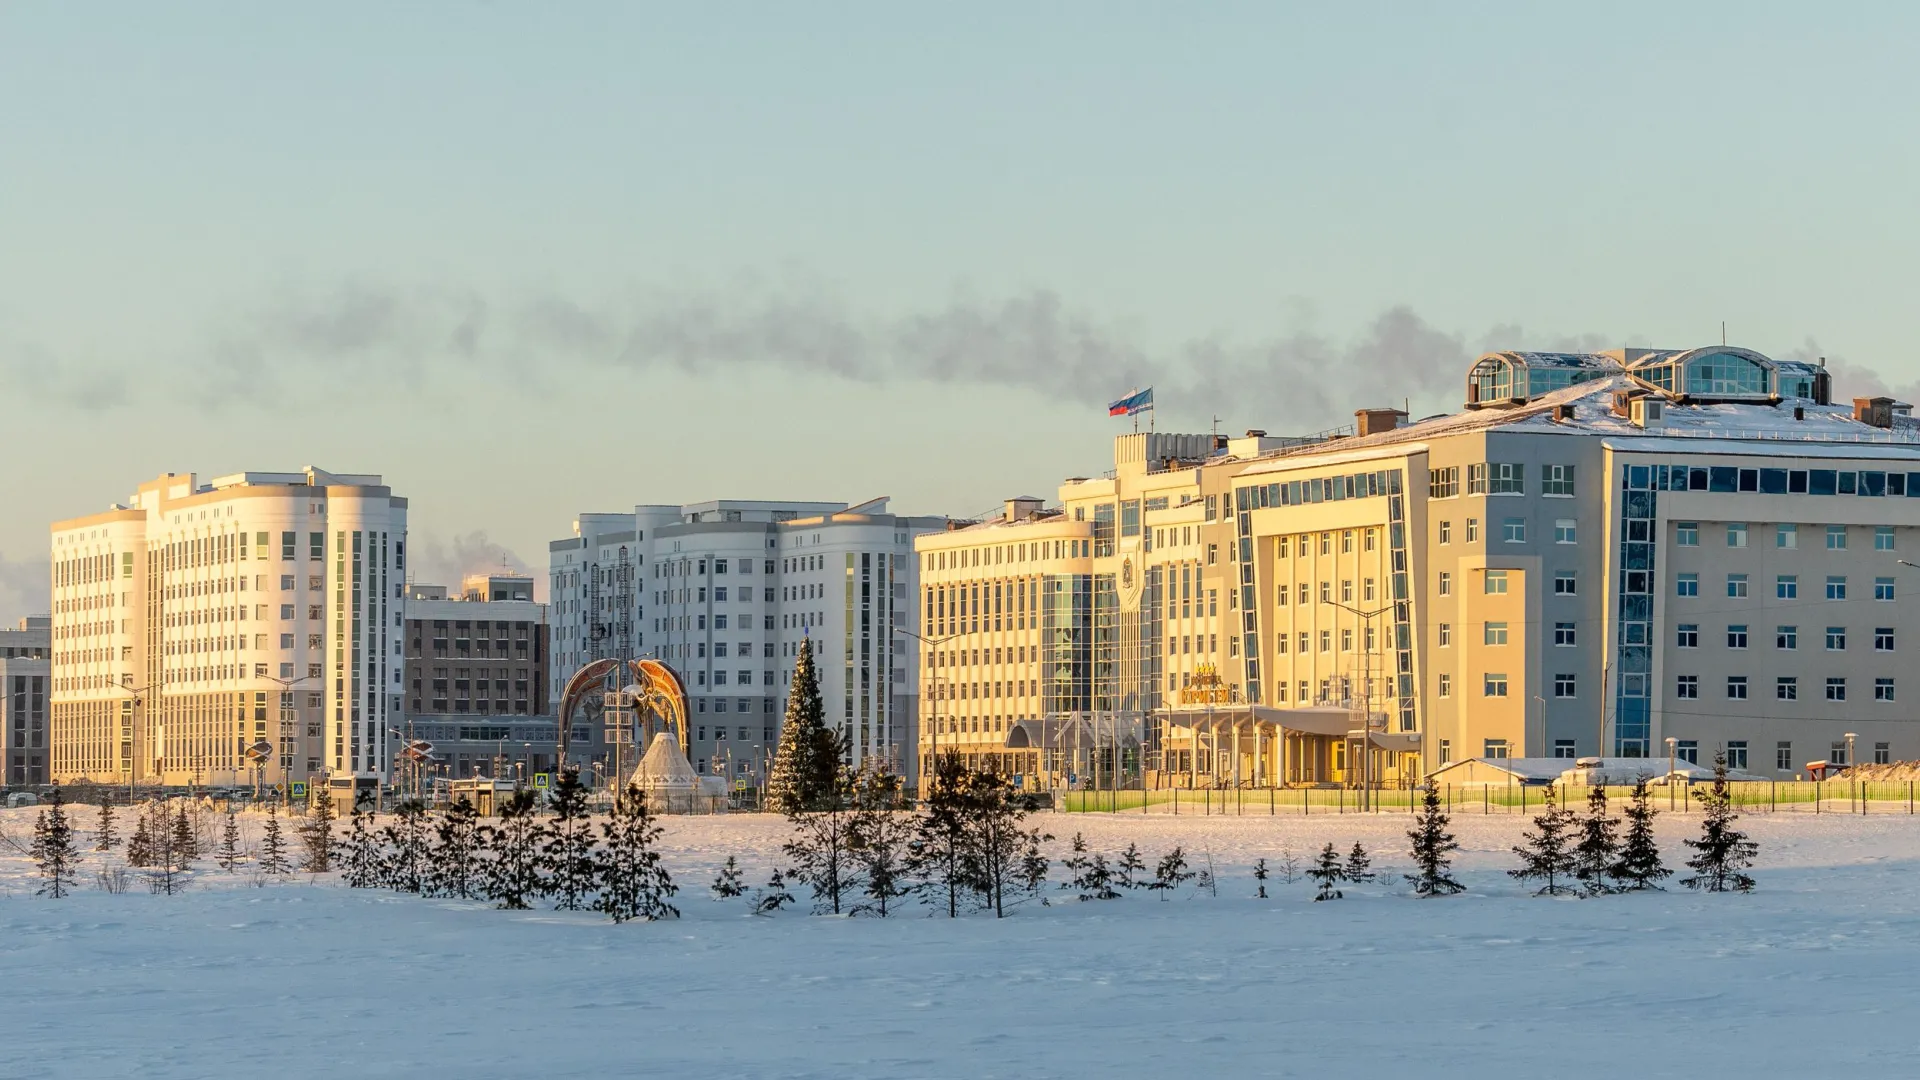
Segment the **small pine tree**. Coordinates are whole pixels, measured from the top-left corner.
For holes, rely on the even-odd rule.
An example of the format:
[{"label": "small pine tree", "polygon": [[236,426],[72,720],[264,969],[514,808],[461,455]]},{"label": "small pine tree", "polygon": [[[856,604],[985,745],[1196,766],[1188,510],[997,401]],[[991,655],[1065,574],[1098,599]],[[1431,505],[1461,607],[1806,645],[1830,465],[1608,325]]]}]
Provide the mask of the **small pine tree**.
[{"label": "small pine tree", "polygon": [[1283,884],[1292,884],[1300,877],[1301,869],[1298,854],[1287,845],[1283,845],[1280,854],[1276,868],[1277,874]]},{"label": "small pine tree", "polygon": [[836,797],[843,756],[837,736],[826,724],[811,638],[803,638],[793,671],[787,708],[773,765],[769,774],[766,796],[769,810],[788,815],[820,807]]},{"label": "small pine tree", "polygon": [[[348,834],[342,854],[344,884],[351,888],[372,888],[386,880],[387,870],[382,848],[369,825],[370,818],[357,807],[350,813]],[[329,851],[329,864],[333,854]]]},{"label": "small pine tree", "polygon": [[1370,868],[1372,860],[1360,842],[1356,841],[1347,858],[1344,872],[1347,880],[1357,884],[1372,881],[1377,876]]},{"label": "small pine tree", "polygon": [[1619,891],[1659,890],[1661,880],[1671,875],[1673,871],[1662,864],[1654,833],[1653,822],[1656,813],[1646,781],[1642,779],[1635,784],[1625,813],[1627,831],[1617,860],[1609,871]]},{"label": "small pine tree", "polygon": [[1744,871],[1753,864],[1759,846],[1744,833],[1731,827],[1738,816],[1732,809],[1731,794],[1727,786],[1727,769],[1724,753],[1716,756],[1713,782],[1707,791],[1692,793],[1703,808],[1702,834],[1698,840],[1686,840],[1687,845],[1698,853],[1686,865],[1696,873],[1680,881],[1689,888],[1710,892],[1750,892],[1755,884],[1753,877]]},{"label": "small pine tree", "polygon": [[428,867],[428,889],[432,895],[470,900],[477,893],[476,880],[478,869],[478,834],[477,813],[466,797],[460,797],[441,816],[435,832],[436,841]]},{"label": "small pine tree", "polygon": [[1615,891],[1610,877],[1620,855],[1617,834],[1618,819],[1609,816],[1607,792],[1603,784],[1596,783],[1590,787],[1587,816],[1582,820],[1579,841],[1574,851],[1573,875],[1580,883],[1582,889],[1589,897]]},{"label": "small pine tree", "polygon": [[55,786],[50,795],[49,806],[39,813],[34,828],[30,851],[31,857],[45,883],[36,891],[40,895],[61,899],[67,895],[76,877],[76,866],[79,856],[74,840],[72,826],[64,807],[64,800],[59,788]]},{"label": "small pine tree", "polygon": [[991,768],[972,773],[968,788],[968,801],[971,812],[968,833],[970,866],[984,907],[992,909],[996,917],[1005,917],[1009,891],[1017,891],[1022,859],[1027,845],[1028,836],[1021,826],[1029,811],[1027,802],[1015,794],[1008,780]]},{"label": "small pine tree", "polygon": [[232,872],[240,858],[239,843],[239,829],[236,810],[230,805],[225,816],[217,857],[218,864],[226,871]]},{"label": "small pine tree", "polygon": [[865,897],[851,909],[858,914],[890,915],[896,902],[913,891],[910,879],[911,845],[917,828],[912,815],[900,808],[899,779],[886,772],[865,771],[855,784],[856,809],[852,826],[852,851]]},{"label": "small pine tree", "polygon": [[598,884],[596,877],[595,840],[587,807],[587,790],[580,781],[577,767],[561,769],[550,796],[555,815],[546,830],[547,837],[540,856],[542,892],[553,897],[556,910],[579,910],[587,905]]},{"label": "small pine tree", "polygon": [[178,862],[178,869],[183,871],[191,869],[191,861],[199,852],[198,842],[192,822],[188,815],[186,800],[181,800],[173,819],[171,834],[171,845]]},{"label": "small pine tree", "polygon": [[1155,869],[1155,879],[1147,885],[1149,889],[1159,892],[1162,901],[1169,899],[1173,891],[1195,876],[1188,870],[1182,847],[1176,846],[1172,851],[1162,857]]},{"label": "small pine tree", "polygon": [[1131,841],[1116,864],[1119,886],[1131,890],[1146,884],[1146,873],[1148,869],[1135,843]]},{"label": "small pine tree", "polygon": [[110,794],[103,792],[93,839],[93,850],[97,852],[106,852],[112,850],[118,843],[112,798]]},{"label": "small pine tree", "polygon": [[1257,894],[1256,898],[1267,899],[1266,882],[1269,876],[1269,872],[1265,858],[1260,858],[1255,863],[1253,871],[1257,884]]},{"label": "small pine tree", "polygon": [[259,869],[264,873],[277,876],[286,874],[291,870],[286,855],[286,846],[277,812],[277,804],[270,802],[268,806],[268,818],[264,827],[259,864]]},{"label": "small pine tree", "polygon": [[1459,846],[1452,834],[1445,831],[1450,819],[1442,810],[1436,782],[1429,778],[1424,787],[1422,806],[1413,829],[1408,832],[1416,873],[1405,875],[1406,880],[1413,885],[1416,897],[1428,897],[1450,895],[1464,891],[1464,887],[1450,875],[1451,856]]},{"label": "small pine tree", "polygon": [[333,822],[336,818],[333,798],[329,787],[324,784],[316,784],[307,817],[298,830],[304,853],[304,870],[315,874],[329,872],[332,868],[334,852]]},{"label": "small pine tree", "polygon": [[1070,884],[1081,901],[1118,899],[1120,894],[1115,888],[1115,875],[1104,853],[1095,853]]},{"label": "small pine tree", "polygon": [[1082,834],[1077,831],[1069,840],[1069,853],[1061,861],[1061,866],[1068,875],[1068,881],[1061,883],[1061,889],[1069,889],[1074,887],[1073,883],[1084,873],[1090,861],[1087,845]]},{"label": "small pine tree", "polygon": [[534,794],[530,791],[516,791],[502,806],[498,823],[484,829],[488,858],[482,871],[486,895],[505,909],[526,910],[539,891],[538,855],[543,832],[535,815]]},{"label": "small pine tree", "polygon": [[920,814],[916,818],[916,831],[909,855],[909,872],[924,903],[945,906],[949,917],[957,917],[961,899],[978,893],[980,879],[973,856],[973,789],[971,773],[958,754],[950,750],[937,761]]},{"label": "small pine tree", "polygon": [[426,808],[417,800],[407,799],[394,808],[394,820],[381,831],[382,846],[386,854],[381,866],[384,884],[396,892],[419,893],[426,887],[429,855]]},{"label": "small pine tree", "polygon": [[145,868],[153,865],[155,848],[146,814],[137,814],[134,831],[128,843],[125,856],[127,864],[132,867]]},{"label": "small pine tree", "polygon": [[751,899],[750,911],[755,915],[770,915],[793,903],[794,898],[786,886],[784,877],[780,869],[775,868],[766,887],[756,891]]},{"label": "small pine tree", "polygon": [[737,898],[745,894],[745,890],[736,857],[729,855],[709,889],[716,900]]},{"label": "small pine tree", "polygon": [[1524,882],[1539,880],[1544,883],[1535,895],[1573,894],[1575,890],[1560,881],[1572,874],[1575,863],[1572,843],[1575,821],[1573,812],[1558,803],[1555,785],[1549,784],[1545,791],[1543,812],[1532,819],[1537,831],[1523,833],[1524,845],[1511,849],[1523,861],[1521,866],[1507,873],[1515,879]]},{"label": "small pine tree", "polygon": [[1343,894],[1336,886],[1346,877],[1345,867],[1331,842],[1325,846],[1316,860],[1307,870],[1307,875],[1318,884],[1318,890],[1314,898],[1316,902],[1342,898]]},{"label": "small pine tree", "polygon": [[1021,857],[1017,879],[1018,887],[1026,899],[1038,898],[1044,907],[1049,903],[1044,893],[1050,866],[1041,846],[1043,842],[1053,839],[1035,829],[1026,833],[1026,845]]},{"label": "small pine tree", "polygon": [[781,850],[793,862],[789,872],[792,879],[810,886],[816,914],[841,914],[850,895],[858,891],[862,884],[860,860],[856,856],[857,835],[856,831],[857,815],[847,801],[845,785],[841,785],[840,793],[817,795],[811,809],[788,815],[795,830]]},{"label": "small pine tree", "polygon": [[644,790],[632,785],[615,806],[610,819],[601,826],[606,843],[597,855],[594,875],[601,884],[592,908],[607,914],[617,924],[633,919],[654,920],[679,917],[679,910],[668,901],[677,890],[655,847],[663,831],[650,814]]}]

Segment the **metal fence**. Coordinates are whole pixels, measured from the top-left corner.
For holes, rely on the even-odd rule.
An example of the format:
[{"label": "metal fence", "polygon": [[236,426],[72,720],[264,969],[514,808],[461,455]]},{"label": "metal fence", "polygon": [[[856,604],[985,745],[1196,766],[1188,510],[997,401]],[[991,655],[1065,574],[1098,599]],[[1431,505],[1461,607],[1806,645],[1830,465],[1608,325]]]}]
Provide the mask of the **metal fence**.
[{"label": "metal fence", "polygon": [[[1262,816],[1361,813],[1369,812],[1413,814],[1425,798],[1421,789],[1376,789],[1366,792],[1350,788],[1229,788],[1188,790],[1055,791],[1051,800],[1055,812],[1216,816]],[[1728,788],[1734,807],[1747,813],[1914,814],[1919,791],[1914,781],[1854,782],[1838,781],[1730,782]],[[1545,785],[1443,785],[1437,790],[1444,809],[1451,814],[1536,814],[1544,807]],[[1650,786],[1655,808],[1668,813],[1699,812],[1699,803],[1691,794],[1707,790],[1707,783]],[[1591,790],[1583,786],[1557,790],[1558,797],[1581,810]],[[1616,806],[1630,798],[1632,787],[1608,786],[1608,799]]]}]

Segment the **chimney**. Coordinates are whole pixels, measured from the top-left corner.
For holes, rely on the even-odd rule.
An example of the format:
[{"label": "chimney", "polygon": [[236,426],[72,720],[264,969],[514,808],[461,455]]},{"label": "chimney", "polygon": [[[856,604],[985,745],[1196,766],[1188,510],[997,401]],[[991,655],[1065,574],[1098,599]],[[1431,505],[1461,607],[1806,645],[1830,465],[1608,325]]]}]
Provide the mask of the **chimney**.
[{"label": "chimney", "polygon": [[1035,497],[1023,496],[1005,500],[1005,512],[1003,520],[1007,522],[1018,522],[1030,520],[1041,508],[1043,501]]},{"label": "chimney", "polygon": [[1860,422],[1884,429],[1890,429],[1893,425],[1893,410],[1894,400],[1888,397],[1855,397],[1854,402],[1854,418]]},{"label": "chimney", "polygon": [[1570,403],[1556,405],[1553,410],[1553,421],[1558,422],[1572,422],[1575,417],[1575,407]]},{"label": "chimney", "polygon": [[1356,423],[1356,435],[1362,437],[1394,430],[1407,415],[1404,410],[1386,409],[1361,409],[1355,411]]},{"label": "chimney", "polygon": [[1245,433],[1245,438],[1264,438],[1268,433],[1262,429],[1247,429]]}]

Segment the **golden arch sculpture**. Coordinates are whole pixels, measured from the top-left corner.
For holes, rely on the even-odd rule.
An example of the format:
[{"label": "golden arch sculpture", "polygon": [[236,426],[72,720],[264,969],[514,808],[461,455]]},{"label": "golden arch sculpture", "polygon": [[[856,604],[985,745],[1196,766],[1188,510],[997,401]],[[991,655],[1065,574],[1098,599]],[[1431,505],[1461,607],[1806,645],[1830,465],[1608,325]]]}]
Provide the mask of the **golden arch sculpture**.
[{"label": "golden arch sculpture", "polygon": [[[691,751],[687,721],[688,699],[683,681],[670,666],[656,659],[647,658],[624,661],[609,659],[596,660],[577,670],[569,679],[561,695],[558,734],[559,761],[565,762],[569,751],[573,718],[578,707],[591,694],[602,689],[608,676],[624,666],[631,682],[622,688],[633,694],[635,715],[658,719],[659,723],[674,730],[683,755]],[[653,726],[652,720],[642,720],[639,752],[645,753],[644,737]]]}]

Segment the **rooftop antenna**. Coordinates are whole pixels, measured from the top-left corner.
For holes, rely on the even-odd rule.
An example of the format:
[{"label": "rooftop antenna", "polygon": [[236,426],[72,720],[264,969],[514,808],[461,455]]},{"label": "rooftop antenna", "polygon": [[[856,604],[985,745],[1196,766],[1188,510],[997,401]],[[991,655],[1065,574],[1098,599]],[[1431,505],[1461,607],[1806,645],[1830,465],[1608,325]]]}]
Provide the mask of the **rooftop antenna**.
[{"label": "rooftop antenna", "polygon": [[1727,343],[1726,322],[1722,319],[1721,324],[1721,334],[1723,348]]}]

